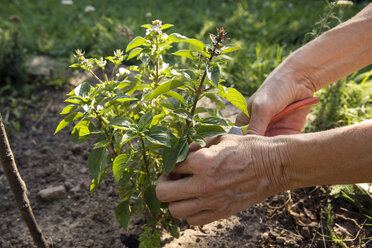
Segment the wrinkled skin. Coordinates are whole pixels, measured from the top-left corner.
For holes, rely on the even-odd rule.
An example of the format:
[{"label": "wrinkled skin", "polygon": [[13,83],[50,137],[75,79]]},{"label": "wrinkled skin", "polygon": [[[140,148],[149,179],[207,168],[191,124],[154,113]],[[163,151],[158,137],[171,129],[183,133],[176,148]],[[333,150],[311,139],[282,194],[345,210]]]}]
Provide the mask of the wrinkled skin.
[{"label": "wrinkled skin", "polygon": [[[173,172],[175,174],[187,174],[190,176],[176,180],[171,180],[171,178],[163,174],[159,179],[157,189],[157,196],[161,201],[170,202],[169,209],[171,213],[174,217],[186,217],[189,224],[196,225],[205,224],[217,219],[228,217],[235,213],[266,199],[270,195],[280,192],[284,188],[285,180],[278,182],[273,178],[267,178],[268,173],[273,175],[278,172],[271,172],[266,170],[269,165],[269,159],[264,154],[266,150],[265,146],[270,145],[265,137],[253,136],[248,136],[224,135],[213,139],[209,140],[207,146],[203,148],[193,146],[194,151],[190,153],[187,159],[183,162],[177,165]],[[262,154],[262,156],[252,156],[252,154]],[[281,167],[276,169],[280,171]]]}]

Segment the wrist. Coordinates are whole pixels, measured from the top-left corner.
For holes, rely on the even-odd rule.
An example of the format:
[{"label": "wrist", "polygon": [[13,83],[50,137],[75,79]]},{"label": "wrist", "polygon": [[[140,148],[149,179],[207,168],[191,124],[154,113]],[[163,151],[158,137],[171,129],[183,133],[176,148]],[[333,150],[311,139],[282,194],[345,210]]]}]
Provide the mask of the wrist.
[{"label": "wrist", "polygon": [[268,137],[256,136],[254,143],[252,147],[251,156],[251,160],[254,164],[254,169],[258,178],[261,179],[257,183],[257,191],[270,196],[274,195],[289,189],[290,187],[289,180],[290,174],[290,170],[289,166],[290,158],[287,147],[286,139],[282,138],[272,137]]}]

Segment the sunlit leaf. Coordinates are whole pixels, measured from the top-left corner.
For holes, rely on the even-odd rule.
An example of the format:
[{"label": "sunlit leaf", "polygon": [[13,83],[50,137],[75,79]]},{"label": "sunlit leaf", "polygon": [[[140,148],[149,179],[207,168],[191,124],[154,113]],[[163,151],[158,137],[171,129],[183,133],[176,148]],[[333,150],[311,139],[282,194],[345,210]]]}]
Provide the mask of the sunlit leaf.
[{"label": "sunlit leaf", "polygon": [[177,79],[173,79],[175,80],[170,80],[165,82],[161,84],[149,95],[149,99],[151,100],[162,94],[163,94],[171,90],[184,85],[186,83],[182,81]]},{"label": "sunlit leaf", "polygon": [[106,108],[112,105],[114,105],[120,103],[131,101],[138,101],[138,99],[133,97],[130,97],[126,95],[116,95],[116,96],[110,99],[105,105]]},{"label": "sunlit leaf", "polygon": [[190,51],[191,50],[180,50],[171,54],[174,54],[172,55],[180,56],[188,58],[193,59],[194,57]]},{"label": "sunlit leaf", "polygon": [[236,51],[240,49],[240,47],[232,46],[224,46],[222,49],[222,50],[221,54],[225,54],[230,53]]},{"label": "sunlit leaf", "polygon": [[162,25],[161,29],[164,30],[170,28],[174,26],[173,24],[165,24],[163,25]]},{"label": "sunlit leaf", "polygon": [[61,130],[67,126],[74,121],[84,116],[84,114],[79,112],[74,113],[70,114],[63,119],[59,124],[56,129],[54,134],[58,133]]},{"label": "sunlit leaf", "polygon": [[168,40],[174,42],[185,42],[193,45],[198,51],[202,51],[204,50],[206,46],[205,45],[202,41],[194,39],[191,39],[185,36],[181,35],[177,33],[173,33],[169,36]]},{"label": "sunlit leaf", "polygon": [[133,120],[130,119],[125,117],[117,117],[110,121],[109,125],[118,129],[124,130],[127,131],[136,131],[135,127],[134,126]]},{"label": "sunlit leaf", "polygon": [[77,86],[74,90],[75,95],[81,97],[81,98],[85,98],[88,97],[91,91],[92,87],[89,83],[85,82]]},{"label": "sunlit leaf", "polygon": [[143,50],[143,48],[141,48],[137,47],[137,48],[132,49],[129,54],[127,58],[127,60],[129,60],[139,55]]},{"label": "sunlit leaf", "polygon": [[142,116],[139,121],[138,124],[139,129],[142,129],[148,126],[151,122],[153,118],[153,115],[151,111],[143,115]]},{"label": "sunlit leaf", "polygon": [[221,90],[217,93],[221,96],[230,102],[245,114],[248,116],[249,116],[247,108],[247,104],[246,100],[242,94],[240,92],[233,88],[227,88],[223,86],[220,85],[218,88]]},{"label": "sunlit leaf", "polygon": [[218,63],[214,63],[212,64],[207,66],[207,75],[209,80],[213,83],[214,87],[218,88],[218,84],[220,79],[220,73],[221,69]]},{"label": "sunlit leaf", "polygon": [[95,127],[93,125],[90,121],[82,119],[80,122],[75,125],[72,131],[71,136],[71,140],[75,143],[79,144],[86,141],[87,140],[91,137],[91,129]]},{"label": "sunlit leaf", "polygon": [[145,24],[140,26],[143,28],[150,29],[153,27],[149,24]]},{"label": "sunlit leaf", "polygon": [[136,37],[127,45],[126,52],[127,52],[132,49],[140,46],[149,46],[150,44],[145,38],[138,36]]},{"label": "sunlit leaf", "polygon": [[73,105],[67,105],[59,114],[61,115],[68,114],[77,109],[79,106]]}]

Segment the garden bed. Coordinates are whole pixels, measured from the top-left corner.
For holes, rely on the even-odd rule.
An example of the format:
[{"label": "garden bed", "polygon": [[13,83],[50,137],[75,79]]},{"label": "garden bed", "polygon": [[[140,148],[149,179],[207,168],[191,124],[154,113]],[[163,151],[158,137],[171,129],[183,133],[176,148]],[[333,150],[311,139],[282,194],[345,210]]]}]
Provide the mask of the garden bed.
[{"label": "garden bed", "polygon": [[[49,90],[43,99],[40,109],[30,109],[24,117],[21,126],[20,133],[16,136],[11,136],[10,141],[20,172],[28,187],[30,201],[41,229],[53,247],[126,247],[123,242],[127,243],[129,247],[135,247],[136,237],[140,232],[144,222],[142,218],[133,218],[131,224],[127,230],[122,229],[115,218],[114,209],[118,201],[113,179],[108,177],[93,196],[89,193],[90,176],[87,167],[87,159],[90,149],[87,144],[75,145],[70,141],[68,128],[56,135],[52,135],[60,119],[57,113],[63,106],[63,100],[68,90]],[[330,198],[327,186],[297,190],[280,194],[225,220],[221,220],[201,227],[191,227],[184,223],[181,229],[181,237],[176,240],[163,233],[162,240],[163,247],[331,247],[336,245],[336,233],[348,247],[368,247],[372,242],[367,243],[368,237],[372,237],[371,220],[358,209],[345,200]],[[17,209],[4,175],[0,170],[0,247],[30,247],[34,244]],[[60,191],[53,199],[43,199],[37,194],[42,190],[58,186]]]}]

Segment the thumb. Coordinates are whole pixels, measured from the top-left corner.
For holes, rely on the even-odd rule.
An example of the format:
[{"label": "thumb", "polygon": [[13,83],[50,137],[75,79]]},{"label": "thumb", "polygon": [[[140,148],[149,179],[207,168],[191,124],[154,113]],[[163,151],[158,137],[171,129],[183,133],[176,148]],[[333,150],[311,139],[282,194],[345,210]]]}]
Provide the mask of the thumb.
[{"label": "thumb", "polygon": [[258,108],[257,106],[253,106],[252,108],[249,125],[248,127],[247,134],[261,135],[262,136],[264,135],[271,119],[271,113],[264,108]]}]

